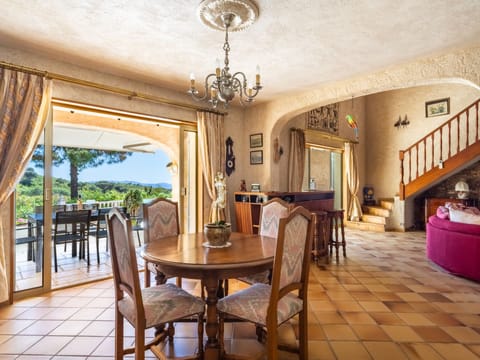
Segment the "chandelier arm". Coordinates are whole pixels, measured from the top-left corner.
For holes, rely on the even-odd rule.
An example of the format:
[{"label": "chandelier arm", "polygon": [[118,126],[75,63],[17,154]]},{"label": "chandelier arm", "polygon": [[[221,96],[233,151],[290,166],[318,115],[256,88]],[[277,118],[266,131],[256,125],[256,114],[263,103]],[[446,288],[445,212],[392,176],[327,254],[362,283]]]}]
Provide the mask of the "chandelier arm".
[{"label": "chandelier arm", "polygon": [[248,88],[246,76],[243,72],[237,72],[232,76],[240,83],[241,83],[241,81],[237,79],[237,75],[243,78],[243,86],[240,86],[240,100],[243,100],[243,97],[245,97],[245,101],[249,102],[253,101],[253,98],[258,94],[260,89],[261,89],[261,86],[253,86],[249,92]]},{"label": "chandelier arm", "polygon": [[[212,73],[205,78],[204,89],[205,92],[203,96],[199,96],[197,90],[195,89],[190,89],[188,92],[191,94],[192,98],[198,101],[203,101],[207,99],[211,95],[209,91],[209,79],[213,77],[216,78],[216,74]],[[212,83],[212,87],[218,88],[217,84],[216,86],[216,82],[215,79]]]}]

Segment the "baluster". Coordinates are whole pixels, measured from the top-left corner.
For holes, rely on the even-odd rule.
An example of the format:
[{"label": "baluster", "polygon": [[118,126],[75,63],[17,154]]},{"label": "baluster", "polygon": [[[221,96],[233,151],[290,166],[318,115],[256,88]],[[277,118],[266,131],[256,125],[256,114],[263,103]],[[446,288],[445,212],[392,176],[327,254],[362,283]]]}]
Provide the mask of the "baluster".
[{"label": "baluster", "polygon": [[467,110],[466,115],[466,139],[465,150],[469,145],[469,110]]},{"label": "baluster", "polygon": [[440,129],[440,158],[443,162],[443,125]]},{"label": "baluster", "polygon": [[410,148],[408,152],[409,169],[408,170],[409,174],[408,175],[408,183],[412,182],[411,181],[411,163],[412,153],[412,149]]},{"label": "baluster", "polygon": [[479,104],[478,101],[475,105],[476,109],[476,141],[480,140],[479,139]]},{"label": "baluster", "polygon": [[426,138],[423,143],[424,143],[424,150],[423,148],[424,154],[424,165],[423,174],[427,173],[426,172],[426,159],[427,161],[426,152],[426,147],[427,145]]},{"label": "baluster", "polygon": [[416,152],[416,174],[415,179],[418,178],[419,174],[418,167],[419,169],[419,151],[418,142],[415,146]]},{"label": "baluster", "polygon": [[430,169],[433,169],[434,165],[434,145],[435,133],[432,133],[431,138],[431,165]]},{"label": "baluster", "polygon": [[448,125],[448,156],[447,158],[449,159],[451,155],[451,122],[449,122]]},{"label": "baluster", "polygon": [[458,116],[456,117],[457,123],[457,150],[456,154],[458,154],[460,151],[460,116]]}]

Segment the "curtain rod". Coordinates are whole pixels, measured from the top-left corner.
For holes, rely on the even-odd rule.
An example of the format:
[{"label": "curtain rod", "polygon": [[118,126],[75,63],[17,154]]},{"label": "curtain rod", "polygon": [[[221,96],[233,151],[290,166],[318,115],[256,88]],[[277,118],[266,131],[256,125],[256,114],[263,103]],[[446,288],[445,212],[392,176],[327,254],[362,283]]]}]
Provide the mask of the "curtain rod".
[{"label": "curtain rod", "polygon": [[130,100],[136,98],[162,104],[198,111],[203,111],[216,112],[214,113],[225,115],[224,113],[205,108],[195,106],[187,103],[171,100],[165,98],[143,93],[139,93],[121,88],[80,79],[72,77],[28,67],[4,62],[0,60],[0,67],[12,70],[19,71],[44,77],[50,79],[61,81],[87,87],[93,88],[118,94],[126,96]]}]

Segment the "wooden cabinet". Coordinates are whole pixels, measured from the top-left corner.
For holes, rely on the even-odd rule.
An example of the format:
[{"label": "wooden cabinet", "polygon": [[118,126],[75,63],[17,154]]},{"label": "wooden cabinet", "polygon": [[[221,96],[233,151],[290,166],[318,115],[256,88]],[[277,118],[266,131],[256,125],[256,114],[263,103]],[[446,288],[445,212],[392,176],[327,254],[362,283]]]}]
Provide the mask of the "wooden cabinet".
[{"label": "wooden cabinet", "polygon": [[236,227],[236,231],[244,233],[257,234],[259,229],[259,221],[262,203],[273,198],[280,198],[285,201],[299,206],[303,206],[309,210],[313,211],[320,210],[333,210],[334,196],[334,191],[310,191],[308,192],[234,192],[235,205]]},{"label": "wooden cabinet", "polygon": [[239,232],[251,234],[258,234],[260,212],[262,203],[267,200],[268,196],[264,193],[256,192],[234,192],[235,200],[235,210],[237,231]]}]

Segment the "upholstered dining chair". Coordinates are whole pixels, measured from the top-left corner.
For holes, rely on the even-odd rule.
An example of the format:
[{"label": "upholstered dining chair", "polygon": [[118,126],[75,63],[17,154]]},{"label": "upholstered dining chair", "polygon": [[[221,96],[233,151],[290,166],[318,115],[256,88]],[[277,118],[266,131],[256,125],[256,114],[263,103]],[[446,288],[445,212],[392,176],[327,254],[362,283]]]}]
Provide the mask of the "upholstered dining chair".
[{"label": "upholstered dining chair", "polygon": [[277,352],[279,347],[277,330],[280,325],[298,314],[299,318],[299,348],[280,347],[284,350],[298,352],[300,360],[308,360],[307,303],[307,297],[310,257],[313,236],[314,216],[311,212],[302,207],[297,207],[285,218],[280,219],[276,249],[274,260],[271,284],[258,283],[220,299],[217,304],[219,315],[219,336],[221,353],[224,354],[224,321],[226,317],[238,319],[251,322],[258,326],[266,328],[266,345],[267,359],[271,360],[279,358]]},{"label": "upholstered dining chair", "polygon": [[[204,301],[192,295],[173,284],[165,284],[141,289],[131,223],[125,214],[115,208],[107,215],[107,223],[108,239],[110,243],[115,291],[115,360],[123,359],[124,354],[135,353],[135,360],[144,360],[145,352],[148,348],[160,359],[166,359],[165,355],[157,345],[171,335],[164,328],[164,324],[191,317],[196,315],[198,323],[197,331],[198,343],[198,353],[181,359],[203,359],[203,321],[205,305]],[[124,349],[124,318],[135,328],[135,348]],[[152,327],[162,330],[157,331],[153,340],[145,345],[145,330]]]},{"label": "upholstered dining chair", "polygon": [[[279,220],[282,218],[287,217],[293,207],[294,206],[279,198],[274,198],[262,204],[259,221],[259,234],[265,236],[276,238],[278,234]],[[240,280],[249,284],[262,283],[270,283],[271,274],[271,270],[266,270],[266,271],[259,273],[239,278]]]},{"label": "upholstered dining chair", "polygon": [[[165,237],[178,235],[180,231],[179,229],[178,206],[176,202],[161,198],[157,198],[148,203],[143,204],[143,218],[144,240],[145,244],[152,241],[161,241],[161,239]],[[151,282],[151,272],[156,276],[162,276],[154,264],[145,261],[145,287],[149,287]],[[181,278],[177,278],[177,286],[181,287]]]}]

